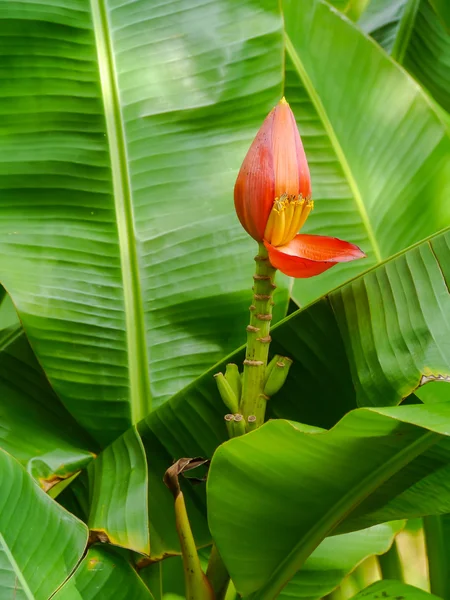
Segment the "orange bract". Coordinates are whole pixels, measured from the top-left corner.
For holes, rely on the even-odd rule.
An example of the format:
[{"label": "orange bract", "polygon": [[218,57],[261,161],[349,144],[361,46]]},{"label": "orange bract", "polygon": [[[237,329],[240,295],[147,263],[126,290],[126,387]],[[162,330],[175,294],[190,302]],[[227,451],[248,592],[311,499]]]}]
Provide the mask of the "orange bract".
[{"label": "orange bract", "polygon": [[273,266],[289,276],[297,278],[305,278],[320,274],[340,262],[348,262],[366,256],[356,245],[332,237],[313,235],[299,234],[285,246],[276,247],[265,241],[264,243],[268,251],[270,261]]}]

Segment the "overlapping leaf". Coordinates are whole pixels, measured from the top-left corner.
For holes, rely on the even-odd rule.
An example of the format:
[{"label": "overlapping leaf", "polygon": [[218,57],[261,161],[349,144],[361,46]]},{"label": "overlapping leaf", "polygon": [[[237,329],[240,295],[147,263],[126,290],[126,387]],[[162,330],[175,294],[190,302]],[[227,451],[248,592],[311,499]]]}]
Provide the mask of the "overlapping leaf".
[{"label": "overlapping leaf", "polygon": [[[283,417],[294,418],[313,425],[330,426],[357,404],[397,404],[421,384],[430,380],[448,378],[449,350],[448,341],[450,333],[448,320],[450,297],[448,293],[450,244],[450,232],[445,232],[415,247],[338,289],[311,306],[292,315],[272,330],[273,350],[295,358],[288,380],[281,392],[270,401],[272,413]],[[161,481],[162,475],[172,459],[182,456],[211,456],[218,445],[227,438],[223,417],[226,410],[219,399],[212,373],[223,370],[223,365],[218,365],[138,424],[150,465],[150,499],[155,498],[154,508],[150,510],[150,519],[161,524],[165,494]],[[439,459],[429,471],[429,478],[411,482],[392,505],[387,499],[381,508],[374,507],[362,515],[354,514],[352,527],[362,528],[377,522],[432,512],[450,512],[447,463]],[[207,531],[202,524],[206,513],[202,490],[200,486],[189,490],[193,501],[191,512],[200,543],[208,542]],[[240,350],[226,361],[242,362],[244,351]],[[428,408],[432,420],[436,404],[430,404]],[[178,548],[174,539],[167,547]]]},{"label": "overlapping leaf", "polygon": [[104,546],[95,546],[90,548],[87,554],[72,576],[53,598],[57,600],[103,600],[111,597],[117,600],[153,600],[153,596],[140,578],[131,564],[123,556]]},{"label": "overlapping leaf", "polygon": [[[288,381],[280,394],[271,400],[273,413],[315,425],[330,426],[357,404],[396,404],[424,381],[448,377],[449,328],[448,319],[450,298],[447,286],[449,278],[450,232],[436,236],[347,284],[311,306],[292,315],[272,331],[274,350],[295,358]],[[137,427],[143,441],[149,467],[149,506],[151,551],[153,559],[179,552],[170,506],[170,495],[162,483],[162,476],[173,460],[182,456],[211,456],[218,445],[227,439],[223,416],[226,411],[219,398],[212,375],[224,366],[218,365],[154,412]],[[408,481],[408,486],[391,502],[387,497],[384,504],[354,515],[351,528],[367,527],[380,521],[450,511],[449,466],[438,455],[431,466],[427,464],[427,477]],[[190,517],[199,546],[210,542],[205,520],[206,510],[203,487],[186,484],[185,493],[189,506]],[[428,409],[431,421],[437,405],[429,404]],[[226,360],[242,361],[241,351]]]},{"label": "overlapping leaf", "polygon": [[0,104],[3,140],[0,157],[0,279],[13,299],[33,348],[58,395],[80,423],[104,445],[112,441],[126,429],[160,403],[237,345],[244,335],[251,284],[253,243],[239,226],[232,206],[232,189],[237,170],[260,122],[282,93],[282,21],[277,0],[254,2],[215,1],[194,5],[160,4],[139,0],[121,4],[113,0],[40,0],[25,7],[12,0],[0,3],[0,50],[3,64]]},{"label": "overlapping leaf", "polygon": [[[170,453],[143,422],[140,426],[142,438],[134,427],[129,430],[99,454],[98,458],[88,467],[89,485],[84,477],[76,481],[57,500],[87,522],[94,538],[139,553],[135,560],[141,567],[148,563],[148,557],[155,560],[180,553],[180,549],[171,494],[163,482],[163,475],[177,456]],[[194,485],[187,479],[180,477],[180,484],[183,490],[191,524],[198,546],[204,546],[211,543],[206,517],[205,485]]]},{"label": "overlapping leaf", "polygon": [[111,445],[103,451],[89,469],[90,489],[91,487],[90,512],[88,522],[89,528],[97,534],[101,540],[148,555],[150,551],[149,526],[148,519],[148,485],[147,462],[141,440],[135,429],[131,428]]},{"label": "overlapping leaf", "polygon": [[[448,343],[450,336],[450,297],[448,289],[450,280],[450,231],[446,231],[403,253],[336,290],[310,306],[291,315],[272,329],[272,351],[295,359],[287,381],[280,393],[268,403],[272,415],[324,427],[331,427],[347,412],[359,404],[396,405],[421,385],[434,380],[444,381],[450,377],[450,349]],[[224,369],[226,361],[241,364],[244,352],[241,348],[175,396],[138,427],[144,435],[150,428],[155,449],[165,447],[170,457],[191,456],[211,456],[215,448],[227,438],[223,419],[226,409],[219,398],[212,374]]]},{"label": "overlapping leaf", "polygon": [[0,332],[0,446],[20,461],[46,490],[60,479],[64,479],[85,466],[92,460],[96,445],[75,421],[61,403],[51,388],[26,339],[20,326],[13,326]]},{"label": "overlapping leaf", "polygon": [[360,592],[351,599],[354,600],[375,600],[381,597],[385,598],[386,597],[402,598],[402,600],[437,600],[438,597],[413,586],[398,581],[388,580],[383,580],[375,583]]},{"label": "overlapping leaf", "polygon": [[450,35],[440,17],[434,9],[432,0],[419,0],[412,2],[405,0],[371,0],[360,20],[361,27],[368,33],[399,62],[405,67],[418,82],[428,90],[435,99],[445,110],[450,111]]},{"label": "overlapping leaf", "polygon": [[[403,494],[449,463],[450,459],[450,405],[446,403],[432,408],[422,405],[397,407],[388,409],[359,409],[347,414],[332,430],[320,432],[307,426],[282,420],[272,421],[253,433],[230,441],[218,448],[212,462],[208,482],[208,518],[214,540],[239,592],[256,600],[268,600],[274,598],[301,567],[320,542],[340,525],[340,530],[348,531],[359,527],[361,522],[370,522],[376,510],[379,522],[391,519],[382,509],[388,502],[401,504]],[[416,502],[415,509],[427,515],[429,507],[425,496],[422,506]],[[449,500],[448,492],[442,499],[442,513]]]},{"label": "overlapping leaf", "polygon": [[306,561],[303,567],[284,588],[279,596],[280,600],[319,600],[334,590],[342,581],[351,572],[367,557],[386,552],[391,545],[396,533],[404,526],[404,522],[395,522],[376,526],[356,532],[329,537],[323,541]]},{"label": "overlapping leaf", "polygon": [[0,569],[1,579],[0,598],[6,600],[14,597],[29,600],[47,600],[50,596],[66,579],[82,557],[87,541],[87,529],[84,524],[66,511],[39,489],[31,477],[16,460],[0,449]]},{"label": "overlapping leaf", "polygon": [[317,278],[295,281],[293,295],[301,305],[314,299],[369,267],[450,224],[450,207],[448,200],[450,189],[450,139],[447,127],[434,112],[426,95],[415,82],[357,27],[319,0],[287,0],[283,3],[286,25],[286,94],[295,112],[311,171],[315,208],[304,229],[313,233],[331,235],[356,243],[368,254],[367,260],[342,265]]}]

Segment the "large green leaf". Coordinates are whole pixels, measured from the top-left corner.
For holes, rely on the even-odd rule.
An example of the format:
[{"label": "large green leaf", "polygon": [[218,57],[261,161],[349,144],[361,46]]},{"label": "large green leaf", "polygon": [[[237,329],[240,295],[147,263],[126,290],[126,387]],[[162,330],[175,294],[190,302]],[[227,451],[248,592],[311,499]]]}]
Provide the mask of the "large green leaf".
[{"label": "large green leaf", "polygon": [[106,539],[109,543],[136,551],[146,555],[150,554],[150,547],[148,513],[148,486],[147,463],[142,442],[134,426],[105,449],[89,467],[89,474],[91,491],[90,512],[88,522],[89,528],[97,533],[102,541]]},{"label": "large green leaf", "polygon": [[[301,567],[321,541],[341,524],[341,530],[351,530],[378,509],[379,522],[391,518],[383,513],[383,508],[389,500],[396,502],[404,491],[422,481],[450,461],[450,407],[448,403],[430,406],[418,405],[379,409],[358,409],[349,413],[331,431],[319,431],[315,428],[283,420],[271,421],[255,432],[228,442],[218,448],[213,458],[208,479],[208,515],[211,532],[221,555],[239,592],[256,600],[268,600],[274,598]],[[428,507],[426,498],[424,504],[415,508],[427,515]],[[449,498],[449,493],[443,501],[442,513]]]},{"label": "large green leaf", "polygon": [[87,465],[93,458],[92,450],[96,450],[96,445],[75,421],[60,402],[51,388],[26,339],[20,326],[14,326],[0,331],[0,446],[20,461],[46,490],[60,479],[64,479]]},{"label": "large green leaf", "polygon": [[87,554],[72,576],[53,598],[57,600],[104,600],[108,599],[121,600],[153,600],[153,596],[138,575],[133,567],[124,557],[105,546],[95,546],[90,548]]},{"label": "large green leaf", "polygon": [[388,580],[377,582],[366,588],[353,597],[352,600],[376,600],[380,598],[395,598],[403,600],[438,600],[438,596],[433,595],[413,586],[398,581]]},{"label": "large green leaf", "polygon": [[[180,546],[175,521],[175,515],[173,507],[173,496],[163,482],[165,471],[170,467],[174,460],[184,456],[211,456],[216,445],[221,442],[210,443],[211,434],[208,430],[208,425],[205,421],[203,433],[197,431],[199,439],[190,438],[192,434],[189,428],[176,429],[172,432],[178,437],[178,448],[165,444],[165,438],[159,439],[158,433],[147,425],[146,422],[141,422],[138,427],[146,453],[148,466],[148,500],[151,558],[155,560],[174,555],[180,554]],[[190,523],[197,545],[201,547],[211,543],[211,538],[206,519],[206,508],[205,485],[196,485],[190,482],[188,478],[180,477],[179,481],[185,500]],[[191,414],[191,418],[197,421],[197,416]],[[159,415],[153,423],[159,423]],[[145,564],[145,560],[140,561],[140,565]],[[209,447],[208,452],[205,445]]]},{"label": "large green leaf", "polygon": [[[294,361],[284,388],[269,402],[269,414],[327,428],[333,425],[347,412],[359,404],[396,405],[422,385],[438,379],[444,386],[450,377],[450,325],[449,321],[450,307],[450,229],[403,253],[341,287],[308,307],[293,314],[272,329],[272,351],[292,357]],[[171,459],[183,456],[211,456],[215,448],[228,438],[223,418],[227,410],[220,400],[213,377],[214,373],[224,370],[225,362],[241,363],[245,354],[241,348],[174,397],[138,426],[141,434],[148,437],[148,449],[153,455],[166,456],[162,463],[170,464]]]},{"label": "large green leaf", "polygon": [[[295,358],[288,380],[281,392],[270,401],[271,414],[291,418],[314,425],[330,427],[357,404],[396,404],[422,384],[432,379],[449,379],[450,300],[447,284],[450,279],[450,230],[415,247],[338,289],[309,307],[294,314],[272,330],[273,350]],[[212,374],[225,368],[219,364],[155,411],[137,426],[146,450],[148,466],[151,554],[154,559],[180,552],[174,526],[170,495],[162,482],[163,475],[174,459],[184,456],[212,456],[216,447],[228,438],[223,418],[227,411],[218,394]],[[435,512],[450,512],[449,467],[439,463],[429,477],[416,486],[413,482],[392,506],[387,499],[380,517],[376,508],[354,520],[354,527],[367,527],[377,522]],[[193,486],[184,481],[183,488],[197,543],[204,546],[210,539],[205,520],[206,510],[203,486]],[[239,363],[243,360],[243,348],[227,359]]]},{"label": "large green leaf", "polygon": [[431,3],[435,11],[445,26],[450,32],[450,4],[445,0],[431,0]]},{"label": "large green leaf", "polygon": [[316,549],[306,561],[303,567],[284,588],[279,596],[280,600],[296,599],[301,600],[319,600],[334,590],[348,574],[352,572],[363,560],[372,555],[385,553],[390,547],[397,532],[404,526],[404,522],[396,522],[379,525],[359,531],[326,538]]},{"label": "large green leaf", "polygon": [[293,294],[296,300],[303,304],[321,295],[356,274],[450,224],[450,206],[448,199],[450,192],[450,140],[447,128],[433,110],[427,97],[412,79],[354,25],[320,0],[283,0],[286,26],[286,95],[295,113],[311,170],[315,208],[308,220],[305,231],[336,236],[357,244],[369,255],[366,260],[341,265],[316,278],[295,281]]},{"label": "large green leaf", "polygon": [[61,507],[44,493],[14,458],[0,449],[0,600],[15,598],[30,600],[46,600],[66,579],[82,557],[87,541],[87,529],[85,525]]},{"label": "large green leaf", "polygon": [[399,62],[424,86],[444,109],[450,112],[450,36],[432,5],[432,0],[371,0],[359,23],[364,30],[368,33]]},{"label": "large green leaf", "polygon": [[11,299],[4,289],[4,288],[0,286],[0,329],[5,329],[14,325],[18,325],[19,321],[13,304],[12,303]]},{"label": "large green leaf", "polygon": [[[281,95],[283,55],[282,21],[277,0],[247,1],[215,0],[206,4],[155,3],[143,0],[120,3],[114,0],[63,0],[57,5],[49,0],[22,3],[6,0],[0,3],[0,49],[2,65],[0,108],[3,138],[0,157],[0,279],[13,299],[32,346],[56,392],[81,424],[106,445],[227,352],[232,350],[243,337],[248,315],[254,245],[237,222],[232,203],[232,188],[239,165],[264,116]],[[284,302],[280,300],[278,315],[282,315]]]}]

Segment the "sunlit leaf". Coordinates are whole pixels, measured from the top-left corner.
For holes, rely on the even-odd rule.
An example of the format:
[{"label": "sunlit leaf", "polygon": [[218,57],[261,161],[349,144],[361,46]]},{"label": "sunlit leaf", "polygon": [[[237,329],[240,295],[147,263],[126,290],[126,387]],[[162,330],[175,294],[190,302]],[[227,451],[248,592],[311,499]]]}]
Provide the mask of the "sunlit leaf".
[{"label": "sunlit leaf", "polygon": [[[450,442],[445,439],[450,430],[450,404],[405,406],[386,409],[359,409],[348,414],[330,431],[318,431],[307,426],[282,420],[272,421],[250,434],[230,441],[219,447],[214,456],[208,479],[208,517],[213,538],[239,592],[256,600],[269,600],[276,596],[301,567],[319,543],[339,526],[341,531],[350,531],[362,522],[371,520],[376,509],[378,522],[390,520],[382,510],[389,500],[395,502],[402,493],[448,463],[450,456]],[[441,507],[443,512],[449,497],[448,492]],[[428,505],[414,507],[427,513]]]},{"label": "sunlit leaf", "polygon": [[337,266],[321,276],[305,280],[296,280],[293,293],[295,299],[302,305],[316,298],[355,275],[443,228],[450,224],[450,206],[448,199],[450,192],[450,131],[433,110],[426,95],[411,78],[357,27],[319,0],[285,0],[283,4],[286,24],[286,94],[296,116],[310,166],[315,207],[306,224],[305,232],[330,235],[358,244],[367,254],[368,259]]},{"label": "sunlit leaf", "polygon": [[401,598],[403,600],[437,600],[438,597],[423,590],[407,584],[391,580],[387,580],[374,583],[369,587],[363,590],[350,600],[376,600],[380,598],[386,598],[390,597],[395,598]]},{"label": "sunlit leaf", "polygon": [[[359,23],[361,27],[375,39],[392,57],[403,65],[418,82],[426,88],[435,99],[445,110],[450,111],[450,36],[438,14],[433,8],[433,0],[423,0],[411,2],[407,0],[371,0]],[[450,14],[447,2],[447,8],[441,7],[442,14]]]},{"label": "sunlit leaf", "polygon": [[298,599],[305,600],[319,600],[334,590],[342,581],[351,572],[367,557],[386,552],[391,545],[395,535],[403,526],[405,522],[396,522],[376,526],[356,532],[329,537],[323,541],[306,561],[303,567],[284,588],[279,596],[280,600]]},{"label": "sunlit leaf", "polygon": [[91,491],[90,508],[88,523],[90,530],[99,535],[101,541],[107,541],[112,544],[133,550],[146,555],[150,554],[150,546],[148,516],[148,485],[147,464],[144,449],[140,438],[135,429],[131,428],[111,445],[105,449],[90,466],[89,473]]},{"label": "sunlit leaf", "polygon": [[[0,49],[2,64],[0,110],[3,137],[0,154],[0,279],[14,301],[31,345],[57,394],[77,420],[105,446],[232,349],[245,337],[255,244],[242,230],[234,213],[232,191],[238,168],[260,123],[282,94],[283,69],[282,20],[278,0],[247,1],[215,0],[210,3],[164,6],[141,0],[121,4],[113,0],[63,0],[58,4],[44,0],[25,4],[7,0],[0,3]],[[284,314],[287,298],[285,287],[278,302],[278,318]]]}]

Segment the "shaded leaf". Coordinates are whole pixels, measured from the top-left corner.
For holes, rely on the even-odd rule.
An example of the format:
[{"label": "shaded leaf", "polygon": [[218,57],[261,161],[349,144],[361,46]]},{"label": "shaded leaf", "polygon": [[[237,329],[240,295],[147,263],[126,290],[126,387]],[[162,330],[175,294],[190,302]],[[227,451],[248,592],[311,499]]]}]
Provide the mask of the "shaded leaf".
[{"label": "shaded leaf", "polygon": [[14,326],[0,332],[0,446],[19,460],[44,489],[48,489],[60,480],[85,467],[93,458],[92,450],[96,450],[96,445],[75,421],[58,399],[49,384],[28,343],[20,326]]},{"label": "shaded leaf", "polygon": [[69,487],[65,488],[57,497],[57,502],[59,503],[70,512],[87,524],[88,523],[89,509],[90,504],[89,495],[89,481],[87,471],[83,470],[70,484]]},{"label": "shaded leaf", "polygon": [[446,515],[430,515],[423,518],[423,531],[425,539],[425,551],[427,562],[429,580],[431,592],[443,598],[448,597],[450,590],[450,576],[448,572],[449,550],[448,534],[450,523],[450,517],[447,513]]},{"label": "shaded leaf", "polygon": [[[178,451],[183,447],[188,451],[193,447],[198,448],[191,456],[203,454],[198,451],[202,444],[193,439],[193,444],[183,444],[183,435],[191,436],[189,431],[174,430],[175,435],[180,434],[178,448],[166,446],[145,422],[141,422],[138,427],[146,453],[148,465],[148,503],[151,551],[151,560],[157,560],[167,556],[172,556],[180,553],[180,546],[176,528],[172,494],[162,481],[166,471],[184,452]],[[185,501],[190,524],[197,546],[201,547],[212,543],[206,520],[206,509],[205,484],[196,485],[190,482],[188,478],[181,477],[179,482]],[[146,564],[145,559],[138,562],[141,567]],[[207,438],[207,426],[205,422],[204,433]],[[159,423],[159,415],[154,422]],[[170,405],[169,412],[173,411]],[[209,457],[213,454],[212,448]]]},{"label": "shaded leaf", "polygon": [[[184,598],[185,594],[185,587],[183,565],[181,556],[174,556],[152,564],[140,570],[139,573],[141,577],[152,592],[156,600],[167,600],[170,594],[173,594]],[[199,550],[198,552],[203,570],[206,571],[211,548],[207,547]]]},{"label": "shaded leaf", "polygon": [[48,600],[49,596],[63,583],[81,558],[87,542],[87,529],[85,525],[61,507],[44,493],[14,458],[0,449],[0,569],[2,586],[0,590],[0,597],[5,599],[15,597],[30,600]]},{"label": "shaded leaf", "polygon": [[4,288],[0,286],[0,329],[4,329],[19,324],[17,314],[13,305],[11,299],[4,289]]},{"label": "shaded leaf", "polygon": [[450,30],[450,6],[446,0],[431,0],[431,3],[435,11],[441,20],[448,30]]},{"label": "shaded leaf", "polygon": [[71,577],[53,598],[57,600],[103,600],[109,598],[116,600],[153,600],[153,596],[138,575],[132,566],[124,557],[105,546],[92,546],[85,557]]}]

